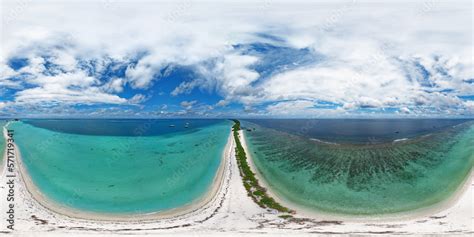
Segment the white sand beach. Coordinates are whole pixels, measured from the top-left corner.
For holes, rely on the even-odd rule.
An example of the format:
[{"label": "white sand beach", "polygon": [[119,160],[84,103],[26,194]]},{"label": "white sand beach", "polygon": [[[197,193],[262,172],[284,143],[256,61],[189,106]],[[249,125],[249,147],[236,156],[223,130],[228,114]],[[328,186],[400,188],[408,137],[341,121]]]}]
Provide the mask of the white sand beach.
[{"label": "white sand beach", "polygon": [[[279,213],[263,209],[257,205],[248,197],[240,176],[235,157],[235,142],[231,136],[225,150],[223,164],[213,189],[205,199],[188,206],[181,210],[174,210],[166,215],[155,213],[149,217],[137,216],[124,219],[115,217],[109,220],[88,216],[76,216],[65,209],[58,210],[53,206],[48,206],[29,182],[27,176],[18,160],[20,153],[16,148],[15,191],[15,218],[14,231],[7,230],[6,213],[8,208],[6,202],[1,202],[1,214],[0,235],[5,234],[12,236],[63,236],[72,234],[76,236],[105,235],[115,235],[120,236],[153,234],[176,235],[187,235],[191,233],[198,235],[244,235],[253,236],[257,234],[280,235],[290,234],[295,235],[322,234],[349,235],[378,235],[382,234],[399,235],[473,235],[473,197],[474,185],[471,178],[464,187],[468,190],[459,193],[459,198],[451,201],[449,206],[438,212],[406,219],[389,219],[358,221],[328,218],[324,215],[315,215],[310,218],[303,213],[297,213],[293,219],[286,220],[279,217]],[[5,199],[8,192],[6,165],[4,161],[1,168],[0,187],[0,199]]]}]

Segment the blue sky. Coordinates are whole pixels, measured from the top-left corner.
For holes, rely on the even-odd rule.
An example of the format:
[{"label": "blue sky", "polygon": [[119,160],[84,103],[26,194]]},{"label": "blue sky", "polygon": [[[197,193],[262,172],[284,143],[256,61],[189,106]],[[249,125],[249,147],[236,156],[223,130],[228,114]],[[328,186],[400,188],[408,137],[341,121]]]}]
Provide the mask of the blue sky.
[{"label": "blue sky", "polygon": [[129,1],[31,1],[24,3],[16,1],[2,1],[2,54],[0,60],[0,116],[35,117],[306,117],[474,117],[474,77],[472,31],[472,3],[468,1],[449,2],[441,1],[388,2],[384,4],[355,0],[327,2],[309,1],[290,2],[280,1],[261,1],[221,2],[184,0],[171,2]]}]

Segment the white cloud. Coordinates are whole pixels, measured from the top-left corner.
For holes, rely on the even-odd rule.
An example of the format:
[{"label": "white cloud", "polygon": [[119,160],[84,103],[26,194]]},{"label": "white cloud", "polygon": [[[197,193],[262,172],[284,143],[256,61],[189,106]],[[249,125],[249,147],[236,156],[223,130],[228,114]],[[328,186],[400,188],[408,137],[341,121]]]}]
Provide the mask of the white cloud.
[{"label": "white cloud", "polygon": [[122,78],[113,78],[103,86],[105,91],[114,93],[118,93],[122,92],[124,88],[123,88],[125,84],[125,80]]},{"label": "white cloud", "polygon": [[7,107],[8,103],[4,102],[0,102],[0,110],[6,107]]},{"label": "white cloud", "polygon": [[195,88],[198,87],[210,90],[214,89],[225,98],[225,101],[238,100],[242,94],[251,93],[252,88],[249,86],[258,79],[260,75],[255,70],[248,68],[257,62],[258,58],[254,56],[242,55],[234,52],[227,54],[215,61],[215,62],[211,68],[207,68],[202,66],[198,66],[198,71],[201,75],[201,77],[192,81],[182,83],[170,93],[174,96],[181,94],[187,94]]},{"label": "white cloud", "polygon": [[50,85],[52,86],[39,87],[28,89],[18,92],[15,101],[18,104],[37,104],[45,102],[58,103],[81,104],[107,103],[112,104],[118,104],[125,103],[126,100],[115,95],[112,95],[100,92],[97,88],[89,88],[85,90],[78,91],[60,87],[61,86]]},{"label": "white cloud", "polygon": [[466,114],[474,114],[474,101],[466,101],[464,102],[465,106]]},{"label": "white cloud", "polygon": [[126,72],[126,76],[130,81],[133,88],[139,88],[144,89],[150,86],[152,82],[154,76],[159,68],[143,62],[145,60],[142,60],[137,66],[133,67],[129,67]]},{"label": "white cloud", "polygon": [[400,108],[400,112],[404,114],[409,114],[411,112],[409,108],[405,107],[401,107],[403,108]]},{"label": "white cloud", "polygon": [[191,81],[187,82],[183,82],[171,92],[172,97],[173,96],[177,96],[181,94],[188,94],[195,88],[199,86],[200,86],[201,80],[196,79],[196,80]]},{"label": "white cloud", "polygon": [[148,100],[150,98],[142,94],[137,94],[135,95],[131,98],[129,99],[129,103],[132,104],[140,104]]},{"label": "white cloud", "polygon": [[242,93],[249,88],[250,84],[255,81],[259,78],[259,74],[255,71],[249,68],[249,66],[257,62],[259,58],[252,56],[231,54],[224,57],[223,61],[217,63],[212,73],[217,76],[218,81],[217,86],[218,91],[226,97],[233,98],[233,97]]},{"label": "white cloud", "polygon": [[296,100],[294,101],[288,101],[278,102],[274,104],[267,106],[266,111],[268,114],[273,115],[287,117],[328,117],[339,116],[345,114],[345,111],[340,107],[331,107],[323,109],[318,109],[315,107],[321,104],[312,101],[304,100]]},{"label": "white cloud", "polygon": [[217,104],[216,102],[216,106],[223,107],[227,106],[230,102],[226,100],[220,100],[220,102],[219,100]]},{"label": "white cloud", "polygon": [[187,110],[189,110],[193,108],[193,106],[198,102],[195,100],[191,101],[182,101],[180,104],[181,106]]},{"label": "white cloud", "polygon": [[310,101],[287,101],[285,102],[280,102],[276,104],[268,106],[267,110],[270,114],[274,114],[281,115],[281,114],[288,115],[299,115],[307,113],[308,110],[310,110],[314,109],[314,103]]}]

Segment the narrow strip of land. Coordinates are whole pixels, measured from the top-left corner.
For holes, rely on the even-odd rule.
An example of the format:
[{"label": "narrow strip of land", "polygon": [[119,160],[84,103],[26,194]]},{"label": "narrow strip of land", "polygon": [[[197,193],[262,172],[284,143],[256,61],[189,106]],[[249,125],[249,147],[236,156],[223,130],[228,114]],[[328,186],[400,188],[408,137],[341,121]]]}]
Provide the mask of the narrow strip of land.
[{"label": "narrow strip of land", "polygon": [[239,166],[240,174],[241,174],[244,186],[247,191],[249,196],[262,208],[268,208],[287,213],[294,213],[293,211],[283,206],[277,202],[271,197],[267,194],[267,190],[259,184],[259,182],[254,173],[251,169],[247,160],[247,156],[240,140],[239,136],[239,132],[241,129],[239,120],[234,120],[233,134],[236,145],[235,149],[237,162]]}]

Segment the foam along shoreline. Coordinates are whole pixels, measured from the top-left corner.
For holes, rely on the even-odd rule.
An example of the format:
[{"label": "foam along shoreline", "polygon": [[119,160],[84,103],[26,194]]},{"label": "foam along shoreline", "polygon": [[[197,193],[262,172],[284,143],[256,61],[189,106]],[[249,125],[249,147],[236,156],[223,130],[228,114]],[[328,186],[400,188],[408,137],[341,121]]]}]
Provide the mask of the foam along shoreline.
[{"label": "foam along shoreline", "polygon": [[[227,164],[234,148],[231,129],[223,152],[220,164],[211,186],[204,196],[192,202],[181,207],[163,211],[138,214],[129,214],[107,213],[91,212],[72,208],[58,203],[45,196],[33,182],[27,172],[26,167],[22,164],[21,153],[17,145],[14,142],[15,150],[14,149],[17,165],[18,173],[21,181],[25,186],[30,195],[42,206],[50,211],[74,218],[99,221],[140,221],[147,220],[168,219],[191,213],[200,209],[215,199],[222,190],[225,171],[228,169]],[[4,138],[7,139],[7,127],[9,123],[4,127],[3,132]]]},{"label": "foam along shoreline", "polygon": [[343,215],[345,214],[330,213],[312,209],[295,203],[286,199],[274,191],[260,172],[255,165],[250,151],[247,146],[244,131],[240,129],[239,134],[241,143],[247,155],[249,165],[251,169],[256,175],[262,187],[266,189],[269,196],[275,199],[279,203],[295,211],[297,216],[301,217],[318,219],[357,222],[363,222],[367,221],[374,222],[392,221],[411,220],[435,214],[446,210],[457,205],[461,205],[466,210],[471,210],[472,200],[468,196],[474,184],[474,173],[471,166],[469,174],[465,178],[462,184],[458,186],[457,190],[446,199],[433,205],[405,212],[379,215],[367,216]]}]

